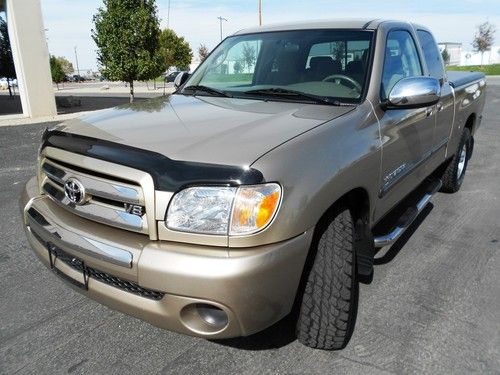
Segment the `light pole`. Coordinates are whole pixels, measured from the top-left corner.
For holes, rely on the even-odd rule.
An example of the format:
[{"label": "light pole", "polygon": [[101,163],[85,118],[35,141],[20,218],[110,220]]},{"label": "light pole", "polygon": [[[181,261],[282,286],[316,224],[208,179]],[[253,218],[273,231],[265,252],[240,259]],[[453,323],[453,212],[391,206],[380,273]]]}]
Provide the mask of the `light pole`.
[{"label": "light pole", "polygon": [[77,72],[78,77],[80,75],[78,62],[77,51],[77,46],[74,47],[75,57]]},{"label": "light pole", "polygon": [[258,8],[259,14],[259,26],[262,26],[262,0],[259,0],[259,10]]},{"label": "light pole", "polygon": [[225,22],[229,21],[227,19],[222,17],[223,16],[218,16],[220,17],[216,17],[219,19],[220,23],[220,37],[222,42],[223,36],[222,25],[222,21],[227,21]]},{"label": "light pole", "polygon": [[168,1],[167,17],[167,29],[169,29],[170,15],[170,5],[171,1],[169,0]]}]

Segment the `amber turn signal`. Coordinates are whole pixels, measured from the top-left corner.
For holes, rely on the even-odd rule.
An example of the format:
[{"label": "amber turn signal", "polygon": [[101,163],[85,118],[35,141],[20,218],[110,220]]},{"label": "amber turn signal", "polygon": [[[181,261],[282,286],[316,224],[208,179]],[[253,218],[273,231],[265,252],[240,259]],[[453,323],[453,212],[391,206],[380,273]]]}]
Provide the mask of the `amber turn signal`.
[{"label": "amber turn signal", "polygon": [[233,205],[231,222],[229,234],[232,235],[254,233],[263,229],[272,221],[278,209],[281,198],[281,187],[275,183],[271,183],[261,185],[242,187],[238,188]]}]

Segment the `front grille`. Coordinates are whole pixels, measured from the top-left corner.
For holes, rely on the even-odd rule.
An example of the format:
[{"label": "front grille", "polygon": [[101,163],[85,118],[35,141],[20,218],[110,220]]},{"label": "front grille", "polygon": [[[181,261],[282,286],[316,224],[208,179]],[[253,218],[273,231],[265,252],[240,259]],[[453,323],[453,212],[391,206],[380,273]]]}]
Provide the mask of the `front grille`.
[{"label": "front grille", "polygon": [[112,286],[143,297],[155,300],[162,300],[164,293],[144,288],[135,283],[121,279],[122,278],[117,277],[88,266],[80,259],[69,254],[54,245],[50,244],[51,245],[46,245],[51,253],[51,255],[76,270],[83,273],[85,277],[89,277]]},{"label": "front grille", "polygon": [[[47,157],[42,159],[41,170],[44,176],[41,186],[43,191],[62,207],[82,217],[119,228],[140,233],[149,234],[148,224],[144,193],[141,186],[129,181],[99,173],[74,165]],[[84,187],[83,202],[76,203],[70,200],[65,191],[65,184],[71,179],[75,179]]]}]

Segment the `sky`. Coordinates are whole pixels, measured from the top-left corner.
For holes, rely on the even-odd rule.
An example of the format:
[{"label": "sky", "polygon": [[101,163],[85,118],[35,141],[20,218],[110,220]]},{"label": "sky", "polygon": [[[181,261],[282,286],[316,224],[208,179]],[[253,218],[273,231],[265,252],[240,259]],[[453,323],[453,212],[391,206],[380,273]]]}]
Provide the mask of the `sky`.
[{"label": "sky", "polygon": [[[386,18],[410,21],[428,26],[433,32],[438,42],[462,42],[464,50],[472,50],[471,44],[476,26],[484,21],[488,21],[497,27],[495,45],[500,45],[500,0],[317,0],[310,1],[300,0],[263,0],[263,24],[335,18]],[[203,42],[210,50],[220,42],[219,15],[229,20],[223,23],[223,35],[227,36],[241,29],[256,26],[258,22],[258,0],[170,0],[170,19],[168,23],[168,0],[156,0],[162,28],[166,28],[168,24],[177,34],[185,37],[196,56],[196,49]],[[92,17],[98,7],[102,5],[102,0],[41,0],[44,23],[50,53],[59,56],[64,56],[74,63],[75,58],[74,48],[76,45],[80,70],[97,69],[96,47],[91,37]]]}]

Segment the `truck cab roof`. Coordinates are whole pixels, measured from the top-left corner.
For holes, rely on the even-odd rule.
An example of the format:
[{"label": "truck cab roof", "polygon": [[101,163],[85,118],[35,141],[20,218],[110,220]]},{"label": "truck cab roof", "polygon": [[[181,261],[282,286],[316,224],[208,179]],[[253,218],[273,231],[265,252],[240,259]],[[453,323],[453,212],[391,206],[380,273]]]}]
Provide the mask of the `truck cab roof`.
[{"label": "truck cab roof", "polygon": [[382,19],[359,18],[347,19],[338,18],[340,19],[321,20],[303,21],[283,23],[272,24],[258,27],[254,27],[240,30],[232,35],[239,35],[263,32],[287,31],[294,30],[321,29],[349,29],[376,30],[381,24],[390,23],[398,24],[405,23],[411,25],[415,28],[428,30],[424,26],[408,22],[404,22],[396,20]]}]

